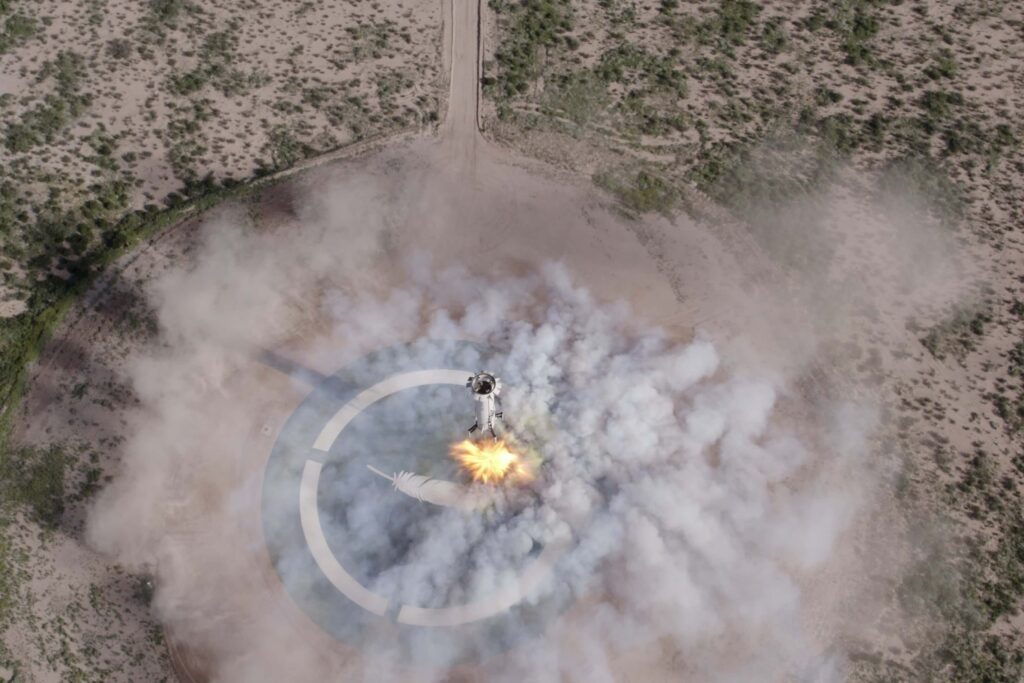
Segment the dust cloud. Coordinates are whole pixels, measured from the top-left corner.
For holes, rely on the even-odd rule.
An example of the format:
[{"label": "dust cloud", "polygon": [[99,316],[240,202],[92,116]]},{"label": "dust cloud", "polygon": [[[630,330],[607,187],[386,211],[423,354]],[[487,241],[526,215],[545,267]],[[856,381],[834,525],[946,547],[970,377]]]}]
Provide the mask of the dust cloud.
[{"label": "dust cloud", "polygon": [[[885,232],[885,216],[855,216],[834,196],[820,214],[800,216],[831,251],[805,280],[767,256],[748,271],[711,227],[682,220],[630,221],[605,208],[589,191],[514,170],[481,169],[477,182],[463,184],[417,153],[377,159],[361,169],[303,183],[280,224],[256,226],[243,206],[210,217],[191,259],[155,278],[148,293],[159,317],[160,344],[130,361],[139,407],[130,417],[123,466],[91,511],[90,542],[131,570],[152,572],[158,585],[153,609],[174,640],[184,645],[216,681],[318,680],[691,680],[698,681],[843,680],[848,616],[839,608],[860,589],[841,581],[861,570],[844,544],[871,501],[870,455],[879,406],[870,389],[848,390],[835,376],[820,380],[823,357],[867,309],[895,336],[903,333],[884,313],[892,290],[904,291],[897,311],[913,310],[921,283],[904,281],[904,257],[876,238],[868,247],[848,242],[868,225]],[[388,489],[339,485],[333,492],[352,511],[334,528],[358,554],[387,559],[372,587],[425,607],[487,595],[527,560],[532,547],[570,539],[556,569],[527,602],[559,605],[540,626],[525,623],[509,650],[494,654],[482,635],[454,643],[424,629],[400,650],[384,625],[356,647],[326,637],[290,603],[267,556],[259,517],[263,467],[273,433],[310,387],[301,373],[283,374],[258,361],[270,349],[316,376],[327,375],[371,350],[417,339],[467,339],[501,351],[508,423],[539,453],[542,465],[527,497],[486,518],[448,511],[406,520],[403,548],[387,547]],[[807,588],[823,573],[838,579],[827,602]],[[877,264],[884,277],[864,279],[863,263]],[[270,484],[262,495],[295,496]],[[354,433],[372,449],[374,433]],[[415,428],[404,447],[419,449]],[[660,267],[651,258],[651,243],[661,252]],[[438,410],[459,416],[455,401]],[[751,281],[753,271],[781,274]]]}]

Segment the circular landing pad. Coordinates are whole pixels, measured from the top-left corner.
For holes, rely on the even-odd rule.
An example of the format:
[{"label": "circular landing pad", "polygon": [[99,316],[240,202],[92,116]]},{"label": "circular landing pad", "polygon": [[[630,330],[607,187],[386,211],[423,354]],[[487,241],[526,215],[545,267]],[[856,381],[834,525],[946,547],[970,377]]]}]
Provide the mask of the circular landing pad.
[{"label": "circular landing pad", "polygon": [[470,568],[472,547],[461,547],[458,538],[438,538],[439,530],[468,530],[486,534],[490,526],[500,529],[503,521],[494,511],[471,513],[432,505],[395,490],[389,481],[371,472],[370,465],[386,473],[405,471],[452,482],[460,476],[448,453],[449,445],[464,438],[473,418],[473,399],[465,384],[481,367],[503,374],[501,357],[474,343],[462,341],[421,341],[372,353],[321,380],[285,423],[266,464],[261,505],[264,536],[275,568],[291,598],[318,624],[339,641],[364,648],[385,629],[398,634],[395,645],[406,658],[427,661],[480,656],[506,648],[525,633],[536,632],[559,607],[551,600],[536,601],[537,588],[548,578],[563,547],[530,539],[514,566],[505,568],[513,576],[482,591]]}]

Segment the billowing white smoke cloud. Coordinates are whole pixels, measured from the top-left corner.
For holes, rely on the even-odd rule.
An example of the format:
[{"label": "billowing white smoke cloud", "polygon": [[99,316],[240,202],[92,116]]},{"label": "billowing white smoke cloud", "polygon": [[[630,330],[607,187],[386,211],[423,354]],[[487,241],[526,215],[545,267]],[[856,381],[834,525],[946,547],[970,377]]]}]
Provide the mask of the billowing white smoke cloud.
[{"label": "billowing white smoke cloud", "polygon": [[[699,667],[699,680],[764,680],[760,676],[798,673],[820,656],[802,632],[800,576],[823,563],[854,511],[856,489],[839,490],[828,478],[853,469],[864,444],[858,441],[805,443],[776,411],[785,389],[766,377],[737,376],[727,368],[707,337],[681,343],[633,319],[626,306],[601,306],[560,267],[551,263],[530,278],[492,282],[457,271],[422,276],[400,296],[372,303],[376,321],[420,319],[428,337],[475,339],[506,348],[506,413],[511,416],[550,416],[545,428],[525,439],[537,445],[544,459],[536,504],[497,530],[460,515],[443,516],[418,532],[417,577],[404,600],[425,603],[467,580],[463,567],[450,558],[473,554],[477,573],[491,578],[520,565],[529,546],[510,541],[520,535],[551,543],[566,524],[577,537],[548,590],[601,601],[597,618],[567,619],[576,639],[585,633],[589,648],[604,654],[668,641],[692,667]],[[509,680],[595,680],[596,672],[583,673],[579,659],[563,656],[558,639],[548,639],[523,654]],[[360,517],[366,538],[382,534],[367,517]],[[359,319],[347,318],[343,329],[359,334]]]},{"label": "billowing white smoke cloud", "polygon": [[[532,544],[572,538],[556,572],[529,601],[552,599],[570,606],[521,648],[461,670],[484,680],[595,681],[637,678],[709,681],[841,678],[842,662],[808,632],[801,583],[827,560],[856,508],[858,460],[869,426],[844,418],[836,421],[859,426],[833,438],[830,419],[851,406],[819,406],[810,417],[773,367],[754,375],[721,357],[712,338],[676,339],[632,315],[627,304],[597,302],[561,265],[550,263],[520,277],[485,278],[412,258],[397,274],[352,287],[338,275],[376,261],[388,220],[360,209],[374,193],[356,187],[345,206],[357,216],[359,240],[338,238],[330,209],[303,215],[292,233],[254,233],[234,227],[231,216],[212,223],[194,264],[159,277],[152,288],[166,345],[134,363],[133,375],[141,406],[132,418],[123,471],[97,502],[90,524],[92,542],[129,567],[152,570],[158,579],[157,614],[177,638],[198,653],[218,681],[445,678],[445,666],[427,671],[397,662],[386,632],[356,652],[318,633],[290,608],[262,547],[259,516],[261,468],[270,444],[253,436],[265,416],[285,412],[310,387],[287,382],[252,359],[275,345],[316,368],[334,368],[376,347],[419,338],[474,340],[504,350],[505,412],[543,459],[530,499],[496,522],[453,512],[416,520],[414,546],[402,550],[402,564],[379,574],[375,586],[411,603],[430,604],[489,591],[526,559]],[[375,490],[338,490],[351,508],[346,539],[380,556],[381,518],[372,511],[391,492],[383,485]],[[455,648],[435,655],[458,663],[463,653]]]}]

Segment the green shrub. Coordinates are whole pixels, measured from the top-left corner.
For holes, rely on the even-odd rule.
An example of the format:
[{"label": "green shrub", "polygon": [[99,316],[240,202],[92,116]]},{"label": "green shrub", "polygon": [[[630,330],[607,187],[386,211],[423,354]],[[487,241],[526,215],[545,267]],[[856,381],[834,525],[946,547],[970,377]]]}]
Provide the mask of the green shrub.
[{"label": "green shrub", "polygon": [[6,19],[4,23],[4,29],[8,39],[14,41],[31,37],[36,32],[36,24],[34,19],[21,14],[14,14]]},{"label": "green shrub", "polygon": [[1012,376],[1019,376],[1024,377],[1024,341],[1018,341],[1008,354],[1009,366],[1009,374]]},{"label": "green shrub", "polygon": [[[15,13],[4,20],[0,27],[0,55],[12,48],[17,46],[33,36],[37,30],[35,19],[19,13]],[[0,14],[4,13],[0,10]]]},{"label": "green shrub", "polygon": [[272,169],[276,170],[289,167],[306,156],[310,151],[308,147],[295,138],[291,131],[284,126],[277,126],[268,134],[268,141],[263,148],[270,154]]},{"label": "green shrub", "polygon": [[85,69],[84,61],[80,55],[67,51],[59,52],[55,60],[45,63],[40,72],[40,80],[52,77],[56,83],[56,92],[47,95],[32,109],[23,113],[20,121],[9,125],[4,136],[4,145],[11,152],[25,152],[40,144],[53,142],[65,127],[84,112],[91,101],[90,97],[79,92]]},{"label": "green shrub", "polygon": [[919,100],[919,105],[924,111],[926,117],[932,120],[937,121],[944,119],[950,114],[952,106],[961,106],[964,102],[963,96],[959,93],[953,93],[929,90],[924,93]]},{"label": "green shrub", "polygon": [[626,44],[609,49],[602,54],[598,63],[594,68],[595,75],[606,83],[625,83],[625,78],[628,72],[635,72],[651,92],[670,93],[677,97],[686,97],[686,75],[676,68],[672,59],[655,55],[641,47],[631,44]]},{"label": "green shrub", "polygon": [[107,54],[114,59],[122,61],[129,59],[131,57],[133,50],[132,44],[128,39],[118,38],[108,42],[107,47]]},{"label": "green shrub", "polygon": [[569,32],[572,27],[571,6],[569,0],[527,0],[514,4],[500,0],[491,0],[490,5],[502,22],[507,24],[507,33],[495,55],[495,60],[499,68],[491,91],[502,97],[513,97],[526,91],[530,82],[535,78],[539,67],[537,58],[540,48],[555,46],[560,35]]},{"label": "green shrub", "polygon": [[924,69],[924,73],[930,80],[935,80],[952,78],[956,72],[956,64],[952,54],[947,50],[942,50],[934,59],[933,63]]},{"label": "green shrub", "polygon": [[187,6],[185,0],[150,0],[150,11],[153,17],[160,23],[173,23],[174,21]]},{"label": "green shrub", "polygon": [[168,86],[170,91],[174,94],[181,96],[186,96],[199,91],[206,85],[207,81],[206,75],[202,69],[196,69],[179,75],[172,75],[169,80]]},{"label": "green shrub", "polygon": [[605,83],[588,72],[583,72],[554,77],[546,87],[544,93],[544,105],[579,125],[585,125],[605,110],[609,99]]},{"label": "green shrub", "polygon": [[879,30],[879,22],[873,11],[879,0],[839,0],[832,4],[832,15],[826,19],[824,14],[812,15],[812,20],[823,24],[832,30],[838,38],[842,49],[846,55],[846,62],[852,65],[872,64],[873,60],[870,50],[870,42]]},{"label": "green shrub", "polygon": [[819,119],[816,125],[818,135],[827,152],[846,156],[853,152],[859,144],[859,136],[855,129],[852,117],[845,113],[841,113]]},{"label": "green shrub", "polygon": [[880,174],[877,183],[879,198],[887,202],[891,201],[904,202],[908,200],[920,202],[923,209],[932,211],[951,228],[962,216],[964,200],[962,190],[935,160],[925,156],[908,156],[897,159],[886,166]]},{"label": "green shrub", "polygon": [[815,91],[815,103],[819,106],[827,106],[831,104],[835,104],[842,101],[843,95],[837,91],[833,90],[827,86],[821,85]]},{"label": "green shrub", "polygon": [[717,10],[717,28],[720,35],[725,41],[734,45],[738,45],[744,42],[748,30],[761,10],[761,6],[750,0],[722,0]]},{"label": "green shrub", "polygon": [[933,357],[939,360],[943,360],[949,355],[961,360],[970,352],[976,348],[978,338],[984,334],[984,326],[992,320],[991,314],[986,310],[975,310],[961,309],[956,311],[947,319],[931,328],[921,342]]},{"label": "green shrub", "polygon": [[656,212],[665,213],[672,209],[678,198],[678,194],[670,184],[660,177],[646,170],[640,170],[632,173],[613,173],[607,172],[596,174],[593,179],[596,184],[612,193],[626,209],[639,213]]},{"label": "green shrub", "polygon": [[1014,434],[1024,431],[1024,391],[1022,389],[1016,397],[1009,397],[1004,394],[998,393],[989,394],[988,398],[992,401],[996,413],[1003,421],[1008,432]]},{"label": "green shrub", "polygon": [[46,528],[55,528],[59,525],[65,506],[65,476],[68,460],[62,449],[56,446],[43,449],[25,448],[4,452],[0,464],[0,488],[5,496],[27,507],[36,521]]},{"label": "green shrub", "polygon": [[962,629],[955,629],[945,640],[939,654],[943,667],[940,679],[954,683],[1018,683],[1024,676],[1024,652],[1006,635],[973,632]]},{"label": "green shrub", "polygon": [[783,27],[783,19],[776,17],[766,22],[762,32],[761,40],[766,51],[772,54],[777,54],[783,51],[787,48],[789,40],[788,35]]}]

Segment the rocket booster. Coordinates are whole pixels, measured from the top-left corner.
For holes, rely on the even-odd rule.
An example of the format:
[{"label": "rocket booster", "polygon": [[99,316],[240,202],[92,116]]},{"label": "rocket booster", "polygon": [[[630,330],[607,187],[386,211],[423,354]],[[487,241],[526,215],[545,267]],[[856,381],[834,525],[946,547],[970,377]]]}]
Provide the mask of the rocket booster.
[{"label": "rocket booster", "polygon": [[467,430],[470,434],[478,431],[482,434],[488,434],[493,438],[498,439],[499,426],[502,415],[499,396],[501,388],[501,380],[489,372],[481,371],[468,378],[466,385],[470,390],[476,404],[476,422]]}]

